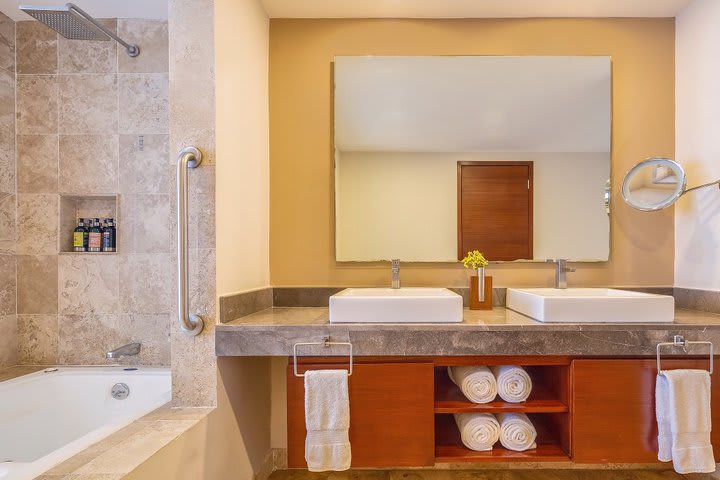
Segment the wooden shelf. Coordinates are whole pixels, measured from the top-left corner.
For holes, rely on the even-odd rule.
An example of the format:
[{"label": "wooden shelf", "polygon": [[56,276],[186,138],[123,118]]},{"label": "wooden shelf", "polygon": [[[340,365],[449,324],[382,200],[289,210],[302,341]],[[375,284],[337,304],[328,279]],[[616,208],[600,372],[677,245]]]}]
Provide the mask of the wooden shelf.
[{"label": "wooden shelf", "polygon": [[551,430],[545,427],[545,423],[537,416],[530,417],[538,433],[537,442],[537,448],[523,452],[518,452],[505,449],[498,442],[491,451],[479,452],[471,450],[464,446],[461,440],[460,434],[452,415],[436,415],[435,436],[436,440],[435,463],[494,462],[569,462],[570,458],[561,446],[559,441],[552,435]]},{"label": "wooden shelf", "polygon": [[435,413],[476,413],[487,412],[491,413],[510,412],[541,413],[564,413],[569,411],[568,405],[558,399],[554,393],[548,389],[544,383],[534,383],[531,395],[527,401],[522,403],[512,403],[506,402],[499,398],[486,404],[477,404],[470,401],[465,397],[460,388],[451,381],[445,368],[436,370],[435,399]]}]

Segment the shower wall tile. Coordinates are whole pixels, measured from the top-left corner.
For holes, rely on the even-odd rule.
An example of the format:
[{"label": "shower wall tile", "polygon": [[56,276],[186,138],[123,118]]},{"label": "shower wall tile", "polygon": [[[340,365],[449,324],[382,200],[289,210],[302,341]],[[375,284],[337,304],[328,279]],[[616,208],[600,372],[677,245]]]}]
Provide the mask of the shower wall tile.
[{"label": "shower wall tile", "polygon": [[26,365],[56,365],[58,361],[58,315],[17,315],[18,342],[18,363]]},{"label": "shower wall tile", "polygon": [[113,315],[80,314],[82,315],[60,315],[58,319],[58,363],[64,365],[94,365],[112,363],[117,361],[106,359],[105,353],[118,347],[117,333],[118,317]]},{"label": "shower wall tile", "polygon": [[17,199],[17,216],[16,253],[23,255],[47,255],[58,254],[58,196],[54,194],[18,194]]},{"label": "shower wall tile", "polygon": [[16,315],[7,315],[3,316],[0,316],[0,369],[10,366],[16,365],[17,361],[18,340],[17,337],[17,322]]},{"label": "shower wall tile", "polygon": [[57,72],[58,66],[58,34],[47,26],[35,20],[17,22],[16,26],[17,44],[17,72],[21,74],[53,74]]},{"label": "shower wall tile", "polygon": [[169,125],[168,75],[164,73],[157,74],[119,74],[120,108],[120,133],[168,133]]},{"label": "shower wall tile", "polygon": [[16,195],[9,195],[0,198],[0,254],[15,254],[16,228]]},{"label": "shower wall tile", "polygon": [[16,29],[15,22],[6,15],[0,12],[0,69],[4,69],[15,73],[15,35]]},{"label": "shower wall tile", "polygon": [[16,297],[17,293],[16,276],[16,261],[14,255],[0,255],[0,316],[14,315],[16,312]]},{"label": "shower wall tile", "polygon": [[15,193],[15,94],[16,90],[15,86],[16,78],[14,72],[0,68],[0,193]]},{"label": "shower wall tile", "polygon": [[17,134],[56,134],[58,130],[58,84],[57,77],[53,75],[17,75],[17,98],[16,102],[17,114]]},{"label": "shower wall tile", "polygon": [[17,239],[16,250],[19,255],[50,255],[58,253],[59,196],[52,194],[19,194],[17,204]]},{"label": "shower wall tile", "polygon": [[168,141],[170,137],[166,134],[148,135],[134,135],[120,135],[119,191],[124,194],[145,193],[173,193],[175,176],[174,171],[174,164],[169,161]]},{"label": "shower wall tile", "polygon": [[121,256],[119,260],[120,296],[120,311],[126,313],[145,313],[150,314],[169,313],[174,310],[176,289],[176,274],[175,270],[176,258],[175,254],[132,254]]},{"label": "shower wall tile", "polygon": [[[203,163],[200,169],[214,164],[215,156],[214,27],[214,9],[212,0],[169,0],[169,10],[172,14],[169,21],[169,31],[183,34],[169,36],[169,65],[170,131],[170,152],[176,152],[185,145],[196,145],[203,150]],[[172,328],[171,341],[172,355],[173,405],[179,407],[215,406],[217,402],[217,366],[214,337],[215,319],[215,276],[214,251],[210,249],[198,250],[194,248],[191,252],[191,267],[200,271],[191,273],[191,283],[201,290],[191,300],[192,308],[206,311],[209,315],[205,318],[205,329],[196,337],[185,337],[177,328]],[[204,261],[213,263],[200,266],[196,261]],[[201,94],[188,96],[186,92],[201,92]]]},{"label": "shower wall tile", "polygon": [[123,224],[123,230],[118,234],[120,245],[124,251],[132,253],[173,253],[175,249],[174,209],[171,195],[165,194],[134,194],[121,196],[121,212]]},{"label": "shower wall tile", "polygon": [[[94,41],[70,40],[59,35],[58,40],[58,73],[115,73],[117,68],[117,56],[116,41]],[[117,21],[113,19],[99,19],[100,23],[115,34],[117,30]]]},{"label": "shower wall tile", "polygon": [[120,73],[157,73],[168,72],[168,29],[167,22],[163,21],[139,19],[118,19],[118,35],[127,42],[138,44],[141,49],[141,54],[137,57],[129,57],[122,46],[118,44],[118,67]]},{"label": "shower wall tile", "polygon": [[193,200],[188,207],[188,239],[190,248],[208,249],[215,245],[215,166],[202,164],[188,176],[188,189]]},{"label": "shower wall tile", "polygon": [[118,96],[117,75],[113,74],[99,75],[85,74],[79,75],[58,75],[59,93],[59,134],[106,134],[117,133],[118,119]]},{"label": "shower wall tile", "polygon": [[17,188],[19,193],[57,193],[58,189],[58,135],[17,135]]},{"label": "shower wall tile", "polygon": [[94,255],[60,255],[58,263],[58,306],[60,314],[69,315],[94,314],[109,314],[118,312],[118,280],[118,261],[117,256]]},{"label": "shower wall tile", "polygon": [[118,345],[134,342],[142,343],[141,351],[138,357],[128,357],[123,359],[123,364],[170,366],[170,338],[171,318],[170,314],[131,314],[131,315],[118,315],[117,341]]},{"label": "shower wall tile", "polygon": [[40,256],[17,255],[17,308],[18,314],[56,314],[58,310],[58,255]]},{"label": "shower wall tile", "polygon": [[214,323],[216,315],[215,266],[215,257],[216,253],[215,249],[190,249],[189,254],[190,269],[189,276],[189,284],[190,294],[189,303],[192,312],[201,316],[205,319]]},{"label": "shower wall tile", "polygon": [[114,194],[118,192],[118,135],[60,135],[59,142],[59,186],[61,193],[76,194]]}]

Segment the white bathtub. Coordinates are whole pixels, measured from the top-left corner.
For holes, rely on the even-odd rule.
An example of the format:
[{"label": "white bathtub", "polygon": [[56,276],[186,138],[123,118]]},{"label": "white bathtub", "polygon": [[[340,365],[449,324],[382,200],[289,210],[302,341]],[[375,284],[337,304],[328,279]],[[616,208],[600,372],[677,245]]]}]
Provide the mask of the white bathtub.
[{"label": "white bathtub", "polygon": [[[0,480],[29,480],[51,468],[126,425],[170,401],[171,397],[171,378],[169,368],[141,368],[130,370],[126,367],[62,367],[51,372],[47,370],[20,377],[0,383]],[[127,384],[130,392],[125,400],[116,400],[111,394],[111,388],[118,383]]]}]

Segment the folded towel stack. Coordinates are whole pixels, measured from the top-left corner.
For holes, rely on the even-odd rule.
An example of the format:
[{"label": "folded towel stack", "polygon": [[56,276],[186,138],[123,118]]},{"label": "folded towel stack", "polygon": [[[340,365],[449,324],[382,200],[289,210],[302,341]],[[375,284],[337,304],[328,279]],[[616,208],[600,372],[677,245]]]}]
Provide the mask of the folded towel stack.
[{"label": "folded towel stack", "polygon": [[526,401],[532,390],[532,382],[527,372],[520,366],[505,365],[503,366],[494,366],[490,368],[496,379],[498,393],[503,400],[510,403],[520,403]]},{"label": "folded towel stack", "polygon": [[493,414],[487,413],[479,413],[475,414],[454,414],[455,421],[460,431],[463,444],[469,449],[477,451],[489,451],[498,440],[500,435],[500,427],[499,423]]},{"label": "folded towel stack", "polygon": [[500,442],[506,449],[516,451],[523,451],[536,448],[536,441],[537,433],[535,428],[525,413],[497,413],[497,419],[500,424]]},{"label": "folded towel stack", "polygon": [[463,414],[455,414],[454,418],[460,432],[462,443],[468,448],[475,451],[491,451],[493,446],[499,439],[504,448],[515,451],[523,451],[536,448],[536,442],[537,432],[528,417],[522,413],[500,413],[496,415],[488,413],[467,413]]},{"label": "folded towel stack", "polygon": [[497,395],[497,389],[496,380],[490,369],[484,366],[457,366],[453,367],[448,367],[448,374],[450,378],[461,390],[466,397],[472,402],[482,404],[493,401]]},{"label": "folded towel stack", "polygon": [[711,426],[711,381],[709,373],[703,370],[672,370],[659,372],[656,381],[656,415],[658,426],[658,442],[659,448],[658,457],[660,461],[672,461],[675,471],[681,474],[714,472],[716,467],[710,438]]},{"label": "folded towel stack", "polygon": [[348,370],[312,370],[305,373],[305,420],[307,433],[305,448],[305,458],[307,462],[309,471],[318,472],[331,470],[340,471],[349,469],[351,462],[351,448],[349,440],[349,427],[350,421],[348,385]]}]

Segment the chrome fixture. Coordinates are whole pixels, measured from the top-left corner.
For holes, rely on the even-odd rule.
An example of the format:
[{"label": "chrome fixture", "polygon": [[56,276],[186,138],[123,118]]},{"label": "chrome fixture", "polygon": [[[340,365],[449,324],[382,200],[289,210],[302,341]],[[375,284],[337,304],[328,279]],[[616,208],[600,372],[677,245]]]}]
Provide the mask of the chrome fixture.
[{"label": "chrome fixture", "polygon": [[391,285],[392,289],[400,289],[400,259],[392,259],[391,262],[391,271],[392,281]]},{"label": "chrome fixture", "polygon": [[353,345],[349,342],[341,342],[331,341],[330,336],[326,336],[319,342],[305,342],[295,343],[293,347],[293,369],[295,377],[304,377],[304,373],[300,374],[298,371],[298,347],[305,346],[321,346],[325,348],[333,346],[345,346],[349,348],[349,361],[348,376],[351,376],[353,372]]},{"label": "chrome fixture", "polygon": [[557,259],[555,260],[549,259],[545,262],[555,264],[555,289],[568,289],[567,280],[567,273],[571,273],[576,271],[576,269],[567,266],[568,259]]},{"label": "chrome fixture", "polygon": [[657,344],[656,351],[657,370],[658,372],[662,371],[661,366],[661,348],[666,346],[675,347],[682,347],[684,353],[687,353],[687,345],[709,345],[709,373],[712,374],[714,369],[714,358],[713,354],[714,346],[712,342],[708,341],[688,341],[681,335],[673,335],[673,342],[662,342]]},{"label": "chrome fixture", "polygon": [[130,389],[128,385],[124,383],[115,383],[111,389],[111,396],[116,400],[123,400],[127,398],[130,394]]},{"label": "chrome fixture", "polygon": [[188,146],[179,151],[177,169],[177,229],[178,263],[178,314],[181,331],[188,336],[198,335],[204,328],[203,319],[199,316],[189,312],[189,288],[188,249],[188,214],[187,209],[188,199],[187,176],[188,169],[195,168],[202,163],[202,154],[196,147]]},{"label": "chrome fixture", "polygon": [[83,10],[71,3],[58,7],[21,5],[18,7],[23,11],[37,20],[54,30],[67,39],[78,40],[108,41],[112,39],[124,47],[129,57],[137,57],[141,51],[137,45],[125,42]]},{"label": "chrome fixture", "polygon": [[711,186],[720,186],[720,179],[712,182],[686,189],[687,177],[681,165],[669,158],[649,158],[635,165],[625,175],[622,186],[622,197],[626,203],[637,210],[646,211],[657,211],[673,205],[680,197],[689,192]]},{"label": "chrome fixture", "polygon": [[105,354],[107,359],[116,359],[125,356],[135,356],[139,355],[141,348],[141,344],[136,342],[134,343],[126,344],[114,350],[109,351]]}]

